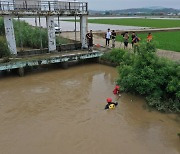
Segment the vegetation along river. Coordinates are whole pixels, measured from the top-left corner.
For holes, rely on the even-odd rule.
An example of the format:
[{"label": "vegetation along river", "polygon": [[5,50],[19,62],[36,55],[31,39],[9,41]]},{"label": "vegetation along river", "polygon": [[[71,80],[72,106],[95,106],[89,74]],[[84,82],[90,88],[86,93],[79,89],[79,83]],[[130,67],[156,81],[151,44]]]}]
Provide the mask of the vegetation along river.
[{"label": "vegetation along river", "polygon": [[119,104],[115,110],[104,110],[106,103],[106,98],[111,96],[114,100],[118,99],[112,93],[117,75],[116,69],[111,67],[105,66],[98,64],[88,64],[84,65],[71,67],[67,70],[57,69],[44,70],[36,72],[32,72],[22,78],[11,75],[0,77],[0,153],[5,154],[93,154],[180,154],[180,141],[177,135],[180,130],[180,123],[177,115],[171,114],[164,114],[154,111],[150,111],[144,108],[145,104],[143,98],[124,93],[118,100]]}]

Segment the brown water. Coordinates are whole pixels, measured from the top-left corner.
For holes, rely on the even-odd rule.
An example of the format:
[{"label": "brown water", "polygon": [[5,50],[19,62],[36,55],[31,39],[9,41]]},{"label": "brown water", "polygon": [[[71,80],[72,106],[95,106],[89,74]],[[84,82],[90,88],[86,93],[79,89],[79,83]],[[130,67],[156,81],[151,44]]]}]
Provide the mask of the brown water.
[{"label": "brown water", "polygon": [[110,154],[180,154],[180,141],[177,135],[180,130],[180,124],[176,115],[169,115],[156,112],[150,112],[143,108],[144,100],[141,98],[125,94],[118,100],[120,104],[115,110],[104,111],[105,101],[107,97],[112,96],[114,100],[118,98],[113,96],[112,91],[114,87],[114,81],[117,76],[116,70],[113,68],[97,64],[72,67],[67,70],[55,69],[33,73],[21,78],[14,76],[1,77],[0,82],[0,154]]}]

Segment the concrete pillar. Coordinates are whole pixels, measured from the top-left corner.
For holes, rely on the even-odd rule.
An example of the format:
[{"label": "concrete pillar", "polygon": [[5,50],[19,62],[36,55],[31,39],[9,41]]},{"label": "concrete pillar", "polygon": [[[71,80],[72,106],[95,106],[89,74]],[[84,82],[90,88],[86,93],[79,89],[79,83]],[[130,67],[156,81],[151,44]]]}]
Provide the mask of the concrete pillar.
[{"label": "concrete pillar", "polygon": [[54,17],[52,16],[48,16],[47,18],[47,22],[48,36],[48,45],[50,53],[51,51],[55,51],[56,49],[56,39],[55,32]]},{"label": "concrete pillar", "polygon": [[87,25],[87,15],[84,15],[80,16],[80,40],[82,44],[82,48],[87,48],[87,43],[86,39],[87,29],[88,28]]},{"label": "concrete pillar", "polygon": [[17,55],[15,54],[17,54],[16,45],[14,31],[13,24],[13,20],[11,16],[4,16],[4,20],[5,30],[6,38],[9,50],[10,50],[11,54]]},{"label": "concrete pillar", "polygon": [[25,72],[24,68],[19,68],[18,67],[17,72],[20,77],[23,77],[25,73]]},{"label": "concrete pillar", "polygon": [[38,26],[37,23],[37,17],[35,15],[35,26],[37,27]]}]

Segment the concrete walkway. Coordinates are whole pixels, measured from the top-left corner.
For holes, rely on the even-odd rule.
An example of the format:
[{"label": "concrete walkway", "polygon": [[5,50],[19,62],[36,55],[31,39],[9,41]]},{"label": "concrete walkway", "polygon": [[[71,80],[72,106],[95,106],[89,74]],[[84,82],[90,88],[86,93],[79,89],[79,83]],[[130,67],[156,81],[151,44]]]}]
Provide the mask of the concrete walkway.
[{"label": "concrete walkway", "polygon": [[[180,59],[180,52],[171,51],[159,49],[158,48],[157,55],[161,57],[165,57],[170,59],[172,60],[179,61]],[[99,44],[104,47],[105,47],[105,39],[99,36],[100,35],[95,35],[94,33],[94,39],[93,37],[94,41],[93,40],[94,44]],[[76,32],[62,32],[64,33],[60,34],[62,37],[70,39],[75,40],[75,33]],[[125,48],[124,47],[122,42],[116,42],[116,47],[119,48],[117,47],[121,48]],[[78,31],[76,34],[77,34],[76,37],[77,36],[76,40],[79,41],[80,41],[80,34]],[[128,48],[132,49],[131,44],[129,45],[130,47]]]}]

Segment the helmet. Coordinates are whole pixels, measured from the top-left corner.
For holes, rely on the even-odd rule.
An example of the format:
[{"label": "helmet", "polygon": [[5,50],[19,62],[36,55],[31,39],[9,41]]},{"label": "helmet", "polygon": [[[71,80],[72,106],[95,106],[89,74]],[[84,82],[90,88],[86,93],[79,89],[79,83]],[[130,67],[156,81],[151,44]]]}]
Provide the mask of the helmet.
[{"label": "helmet", "polygon": [[109,109],[114,109],[115,107],[115,105],[114,104],[110,104],[109,107]]},{"label": "helmet", "polygon": [[110,103],[112,102],[112,98],[107,98],[107,102]]},{"label": "helmet", "polygon": [[120,88],[121,87],[117,85],[116,84],[115,89],[119,90]]}]

